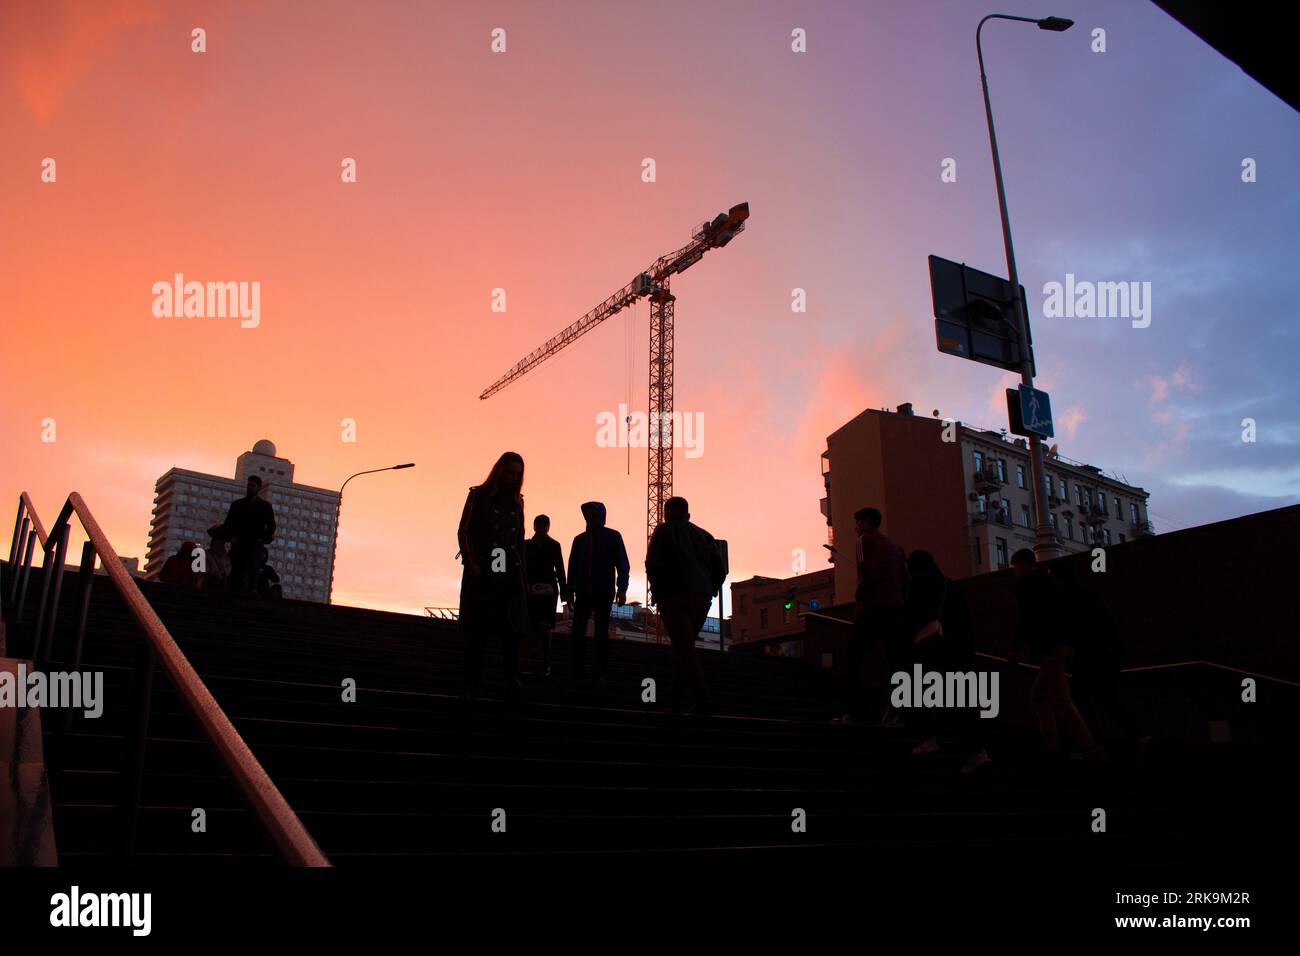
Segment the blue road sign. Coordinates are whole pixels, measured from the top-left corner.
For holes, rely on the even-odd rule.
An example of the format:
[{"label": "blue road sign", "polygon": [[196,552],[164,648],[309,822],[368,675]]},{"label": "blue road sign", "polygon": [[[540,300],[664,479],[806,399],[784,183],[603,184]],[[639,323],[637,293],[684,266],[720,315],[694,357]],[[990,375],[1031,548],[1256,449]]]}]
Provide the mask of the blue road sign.
[{"label": "blue road sign", "polygon": [[1054,433],[1049,396],[1045,391],[1022,385],[1019,388],[1019,400],[1021,420],[1025,430],[1044,437],[1053,437]]}]

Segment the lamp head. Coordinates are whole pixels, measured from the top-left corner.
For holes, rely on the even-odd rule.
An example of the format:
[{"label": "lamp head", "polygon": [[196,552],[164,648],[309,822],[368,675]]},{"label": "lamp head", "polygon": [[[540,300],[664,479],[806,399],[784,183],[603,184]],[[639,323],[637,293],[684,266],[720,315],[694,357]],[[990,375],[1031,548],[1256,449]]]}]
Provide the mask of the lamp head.
[{"label": "lamp head", "polygon": [[1073,26],[1074,21],[1060,17],[1050,16],[1037,21],[1037,26],[1041,29],[1056,32],[1062,32]]}]

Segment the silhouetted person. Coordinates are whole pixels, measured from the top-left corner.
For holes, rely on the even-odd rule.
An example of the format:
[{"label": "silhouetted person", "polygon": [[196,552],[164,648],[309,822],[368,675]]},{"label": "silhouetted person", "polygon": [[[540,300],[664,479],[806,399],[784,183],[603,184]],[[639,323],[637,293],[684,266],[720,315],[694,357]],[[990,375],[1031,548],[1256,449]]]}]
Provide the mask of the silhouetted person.
[{"label": "silhouetted person", "polygon": [[269,502],[260,497],[263,482],[258,476],[249,476],[246,496],[231,503],[226,519],[217,529],[219,536],[231,542],[229,588],[236,592],[247,592],[255,590],[257,575],[267,556],[266,546],[273,540],[276,525],[273,508]]},{"label": "silhouetted person", "polygon": [[194,553],[199,547],[197,543],[192,541],[183,541],[179,547],[178,551],[167,559],[164,563],[158,577],[159,581],[167,585],[184,588],[196,588],[198,581],[198,577],[193,568]]},{"label": "silhouetted person", "polygon": [[673,711],[682,711],[684,698],[689,697],[697,716],[710,711],[707,689],[696,650],[696,640],[707,619],[708,610],[724,579],[721,555],[714,537],[691,522],[688,503],[684,498],[672,497],[664,505],[664,521],[654,531],[647,549],[646,569],[652,595],[671,642],[674,659],[674,681],[670,706]]},{"label": "silhouetted person", "polygon": [[1066,593],[1060,582],[1039,565],[1031,549],[1020,549],[1012,556],[1012,568],[1015,574],[1018,614],[1011,658],[1013,662],[1019,657],[1023,646],[1028,645],[1032,660],[1040,668],[1031,688],[1030,697],[1038,722],[1041,739],[1050,755],[1059,756],[1062,729],[1080,745],[1088,758],[1098,756],[1094,738],[1072,699],[1065,666],[1069,656],[1067,625],[1063,623],[1073,611],[1066,602]]},{"label": "silhouetted person", "polygon": [[570,602],[573,607],[571,665],[573,679],[580,680],[585,668],[586,623],[594,617],[595,659],[592,677],[593,682],[601,680],[606,673],[609,641],[609,619],[612,603],[625,604],[631,566],[620,532],[606,527],[606,509],[603,503],[591,501],[580,506],[586,523],[586,530],[575,537],[570,550],[568,579]]},{"label": "silhouetted person", "polygon": [[1130,732],[1121,707],[1119,685],[1123,654],[1117,622],[1096,591],[1086,586],[1077,579],[1073,563],[1061,562],[1053,568],[1052,574],[1061,585],[1073,625],[1073,697],[1088,726],[1101,738],[1132,743],[1135,735]]},{"label": "silhouetted person", "polygon": [[[889,675],[899,669],[909,658],[911,634],[907,633],[904,603],[907,584],[907,571],[903,549],[880,531],[882,516],[878,509],[867,506],[854,514],[857,533],[857,585],[855,591],[855,620],[849,646],[848,659],[850,702],[845,718],[863,719],[870,708],[866,701],[865,682],[862,672],[864,657],[877,643],[883,648]],[[881,722],[894,726],[902,725],[898,720],[888,720],[888,690],[877,687],[878,711]]]},{"label": "silhouetted person", "polygon": [[200,584],[203,589],[217,591],[227,589],[229,573],[229,563],[227,553],[228,544],[224,539],[219,537],[220,524],[209,530],[210,540],[205,552],[205,572],[201,579]]},{"label": "silhouetted person", "polygon": [[487,639],[494,635],[501,641],[507,697],[514,699],[523,693],[517,675],[519,643],[528,630],[523,499],[521,493],[524,474],[524,460],[515,452],[505,452],[498,460],[482,485],[470,487],[457,531],[463,568],[459,616],[461,631],[466,643],[466,696],[472,700],[481,694],[483,661]]},{"label": "silhouetted person", "polygon": [[[975,670],[974,627],[967,601],[961,589],[945,576],[930,552],[918,549],[908,556],[909,586],[905,604],[909,631],[912,635],[911,659],[922,664],[923,671],[964,672]],[[982,742],[979,712],[973,707],[957,710],[915,710],[917,727],[925,736],[912,752],[916,757],[941,751],[939,733],[950,734],[955,740],[959,751],[971,756],[963,770],[969,772],[992,761]]]},{"label": "silhouetted person", "polygon": [[[562,548],[559,542],[549,536],[550,520],[547,515],[538,515],[533,522],[535,535],[526,542],[525,551],[529,591],[528,601],[530,633],[542,640],[544,652],[543,676],[549,676],[551,672],[551,634],[556,622],[556,603],[567,591],[567,587]],[[530,658],[528,637],[524,641],[521,657],[526,667]]]},{"label": "silhouetted person", "polygon": [[283,598],[281,578],[272,566],[265,564],[259,570],[256,582],[256,592],[259,596],[277,599]]}]

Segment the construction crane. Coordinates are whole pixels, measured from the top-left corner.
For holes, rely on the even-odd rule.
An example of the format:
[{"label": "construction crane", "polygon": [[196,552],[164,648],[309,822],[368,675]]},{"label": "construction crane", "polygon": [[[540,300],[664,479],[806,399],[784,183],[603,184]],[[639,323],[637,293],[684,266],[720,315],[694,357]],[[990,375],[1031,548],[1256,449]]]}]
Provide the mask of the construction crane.
[{"label": "construction crane", "polygon": [[696,264],[708,250],[724,247],[742,231],[749,216],[748,203],[741,203],[698,226],[688,244],[659,258],[618,291],[521,360],[478,396],[483,401],[517,380],[609,318],[646,296],[650,298],[649,424],[646,526],[647,542],[662,519],[664,503],[673,495],[673,341],[675,296],[669,291],[670,279]]}]

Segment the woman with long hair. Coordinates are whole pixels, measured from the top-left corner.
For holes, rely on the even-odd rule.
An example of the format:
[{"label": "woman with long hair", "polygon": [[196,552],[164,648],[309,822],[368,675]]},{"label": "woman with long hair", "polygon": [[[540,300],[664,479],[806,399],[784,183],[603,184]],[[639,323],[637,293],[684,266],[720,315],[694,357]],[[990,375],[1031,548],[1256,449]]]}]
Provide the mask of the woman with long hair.
[{"label": "woman with long hair", "polygon": [[524,460],[518,453],[508,452],[501,455],[482,484],[470,487],[457,531],[463,568],[459,616],[462,634],[466,643],[465,657],[466,697],[473,699],[481,695],[483,660],[487,641],[494,635],[501,641],[507,698],[517,698],[523,691],[516,674],[520,641],[528,630],[523,497]]}]

